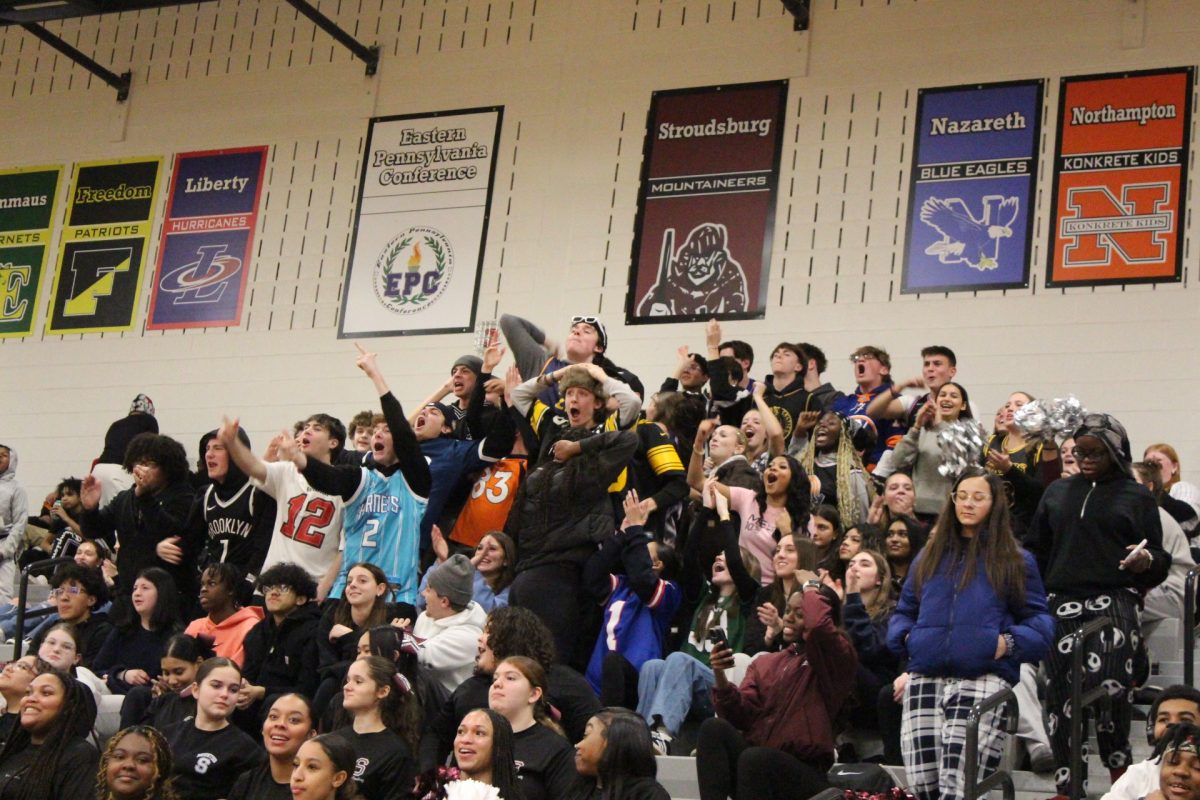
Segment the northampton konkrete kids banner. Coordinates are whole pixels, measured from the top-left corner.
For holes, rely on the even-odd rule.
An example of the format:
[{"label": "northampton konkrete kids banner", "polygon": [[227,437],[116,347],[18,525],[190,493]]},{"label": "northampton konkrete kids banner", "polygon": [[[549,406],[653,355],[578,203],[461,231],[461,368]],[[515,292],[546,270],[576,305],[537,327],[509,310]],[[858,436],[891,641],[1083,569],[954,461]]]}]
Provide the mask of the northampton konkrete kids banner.
[{"label": "northampton konkrete kids banner", "polygon": [[662,91],[651,95],[626,302],[626,323],[633,324],[721,319],[761,318],[765,312],[774,224],[776,196],[788,81],[780,81]]},{"label": "northampton konkrete kids banner", "polygon": [[65,226],[63,230],[46,333],[55,334],[131,330],[135,320],[143,267],[159,183],[162,157],[152,157],[82,163],[74,166]]},{"label": "northampton konkrete kids banner", "polygon": [[1043,84],[1039,79],[1008,83],[927,89],[919,91],[902,288],[903,293],[937,292],[1011,288],[1028,286]]},{"label": "northampton konkrete kids banner", "polygon": [[1050,241],[1050,263],[1046,282],[1048,286],[1086,285],[1180,280],[1183,254],[1182,231],[1185,220],[1190,107],[1195,69],[1189,67],[1061,79]]},{"label": "northampton konkrete kids banner", "polygon": [[62,166],[45,166],[0,171],[0,337],[19,337],[31,334],[36,321],[41,286],[49,249],[53,216],[62,170]]},{"label": "northampton konkrete kids banner", "polygon": [[349,266],[344,288],[338,338],[462,332],[473,330],[503,110],[502,106],[371,119],[364,155]]},{"label": "northampton konkrete kids banner", "polygon": [[268,149],[265,145],[250,147],[176,154],[156,270],[152,286],[148,329],[239,326]]}]

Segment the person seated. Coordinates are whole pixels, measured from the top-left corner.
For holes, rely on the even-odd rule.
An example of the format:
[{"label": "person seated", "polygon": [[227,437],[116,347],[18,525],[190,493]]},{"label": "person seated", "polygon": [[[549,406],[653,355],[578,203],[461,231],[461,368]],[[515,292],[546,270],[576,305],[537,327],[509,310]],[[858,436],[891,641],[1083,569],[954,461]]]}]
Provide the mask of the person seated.
[{"label": "person seated", "polygon": [[[106,613],[97,610],[108,604],[108,591],[99,569],[84,567],[72,563],[61,566],[51,578],[51,600],[57,608],[56,621],[68,622],[74,626],[79,640],[80,666],[92,667],[112,629]],[[31,637],[29,649],[35,652],[40,647],[46,626],[42,625]]]},{"label": "person seated", "polygon": [[159,730],[148,725],[126,726],[111,738],[100,759],[95,797],[101,800],[172,800],[176,797],[171,780],[174,764],[169,745]]},{"label": "person seated", "polygon": [[418,733],[413,723],[413,717],[406,712],[406,705],[416,702],[406,679],[402,679],[392,661],[381,656],[369,656],[353,662],[348,669],[343,690],[343,714],[333,734],[348,742],[358,758],[353,778],[365,800],[400,800],[407,797],[416,773],[413,753]]},{"label": "person seated", "polygon": [[110,690],[115,694],[127,694],[131,686],[149,685],[158,675],[167,640],[179,630],[179,602],[175,582],[167,572],[157,567],[151,567],[142,571],[134,581],[129,606],[120,610],[123,616],[115,620],[113,628],[93,663],[94,671],[105,676]]},{"label": "person seated", "polygon": [[[1200,690],[1185,684],[1174,684],[1163,689],[1151,706],[1146,722],[1147,737],[1156,749],[1168,741],[1174,727],[1181,724],[1200,724]],[[1158,757],[1152,756],[1129,766],[1100,800],[1140,800],[1147,797],[1158,788],[1160,765]]]},{"label": "person seated", "polygon": [[474,567],[466,556],[457,553],[432,570],[424,594],[426,609],[417,617],[412,631],[417,640],[420,662],[423,668],[450,693],[471,675],[478,637],[486,620],[486,613],[472,600]]},{"label": "person seated", "polygon": [[604,704],[637,707],[637,672],[647,660],[661,658],[670,623],[681,603],[682,593],[674,579],[678,569],[674,548],[650,540],[644,526],[648,515],[635,490],[629,490],[624,499],[624,520],[617,534],[603,542],[585,566],[583,577],[593,595],[604,603],[603,622],[587,671],[587,679]]},{"label": "person seated", "polygon": [[789,598],[782,637],[789,647],[779,652],[766,654],[752,661],[740,687],[729,682],[726,672],[734,666],[733,650],[722,643],[710,655],[714,676],[713,700],[719,717],[705,720],[700,729],[696,752],[701,800],[733,797],[786,798],[805,800],[828,786],[826,773],[834,762],[834,726],[854,688],[858,659],[852,644],[840,627],[840,605],[836,593],[809,574],[798,591]]},{"label": "person seated", "polygon": [[0,696],[4,701],[3,712],[0,716],[0,746],[10,737],[19,725],[20,717],[20,706],[34,677],[43,672],[53,669],[50,664],[31,654],[9,662],[0,671]]},{"label": "person seated", "polygon": [[[868,730],[880,730],[879,705],[881,692],[886,692],[889,699],[894,696],[893,685],[900,672],[898,660],[887,647],[887,628],[895,605],[890,572],[886,558],[876,551],[864,550],[852,557],[846,573],[843,612],[844,627],[859,656],[855,692],[858,702],[849,715],[852,726]],[[899,753],[898,733],[901,716],[898,707],[894,715],[896,739],[894,753]],[[885,750],[890,743],[885,735]]]},{"label": "person seated", "polygon": [[226,800],[292,800],[290,781],[296,757],[301,746],[316,735],[316,727],[309,701],[301,694],[289,693],[276,696],[262,724],[262,741],[268,756],[267,762],[237,778]]},{"label": "person seated", "polygon": [[317,641],[321,615],[315,601],[317,584],[299,564],[278,563],[262,573],[256,581],[256,587],[263,597],[266,610],[265,618],[247,632],[244,644],[243,684],[238,703],[239,710],[269,707],[275,696],[295,692],[313,698],[319,683]]},{"label": "person seated", "polygon": [[98,709],[102,698],[111,693],[104,680],[86,667],[79,666],[78,636],[73,624],[62,622],[57,622],[49,628],[37,652],[37,656],[53,668],[64,672],[77,680],[89,689]]},{"label": "person seated", "polygon": [[1200,727],[1192,723],[1183,722],[1171,727],[1164,740],[1154,750],[1160,765],[1156,789],[1145,796],[1147,800],[1200,800]]},{"label": "person seated", "polygon": [[201,574],[199,604],[206,615],[192,621],[184,631],[190,635],[207,637],[214,641],[214,650],[218,656],[229,658],[241,667],[244,661],[244,641],[246,636],[263,618],[263,609],[257,606],[241,606],[238,598],[244,578],[239,568],[231,562],[210,564]]},{"label": "person seated", "polygon": [[514,734],[514,753],[517,765],[521,796],[526,800],[551,800],[568,797],[574,785],[573,751],[560,726],[551,719],[549,705],[546,699],[546,679],[544,669],[533,659],[518,656],[506,659],[497,665],[489,695],[489,707],[503,716],[511,723]]},{"label": "person seated", "polygon": [[324,734],[305,742],[297,753],[290,781],[290,789],[293,797],[302,797],[308,800],[361,800],[357,783],[350,777],[358,768],[357,754],[346,741],[335,734]]},{"label": "person seated", "polygon": [[180,800],[217,800],[228,797],[232,785],[241,773],[256,767],[266,760],[266,755],[248,735],[230,721],[241,684],[241,674],[238,665],[226,656],[207,659],[200,667],[191,688],[196,700],[196,715],[168,726],[162,733],[169,743],[175,761],[173,772],[175,788]]},{"label": "person seated", "polygon": [[892,597],[899,597],[901,593],[911,565],[924,545],[927,534],[926,528],[914,518],[906,515],[894,516],[885,532],[884,546],[892,579]]},{"label": "person seated", "polygon": [[66,673],[55,669],[40,674],[33,679],[21,704],[20,724],[0,749],[0,798],[11,800],[90,800],[95,796],[95,778],[100,756],[86,738],[95,726],[97,707],[89,690]]},{"label": "person seated", "polygon": [[634,713],[621,708],[605,708],[588,721],[584,738],[575,745],[575,767],[581,783],[574,796],[578,800],[669,800],[670,796],[656,780],[657,764],[648,729],[644,721]]},{"label": "person seated", "polygon": [[419,777],[412,797],[440,796],[454,793],[454,784],[459,781],[473,781],[494,787],[502,799],[521,797],[514,750],[514,735],[511,725],[505,717],[489,708],[476,708],[467,713],[459,725],[454,739],[451,766],[434,770]]},{"label": "person seated", "polygon": [[752,656],[763,651],[770,652],[782,649],[782,617],[786,612],[787,598],[799,588],[797,575],[802,572],[815,572],[817,560],[816,548],[812,540],[799,533],[793,534],[780,534],[774,555],[775,577],[771,584],[760,587],[754,602],[755,614],[747,617],[743,652]]},{"label": "person seated", "polygon": [[[1200,488],[1192,483],[1181,480],[1181,467],[1178,454],[1170,444],[1156,443],[1148,446],[1144,451],[1143,460],[1156,462],[1160,468],[1164,488],[1173,503],[1163,503],[1163,507],[1167,509],[1180,524],[1189,539],[1195,536],[1200,530]],[[1061,453],[1066,456],[1067,444],[1064,443]]]},{"label": "person seated", "polygon": [[601,706],[584,676],[569,667],[556,661],[552,635],[543,622],[531,610],[515,607],[498,608],[490,614],[479,637],[474,674],[466,680],[436,709],[431,709],[421,744],[421,770],[427,771],[444,762],[450,754],[455,731],[470,709],[486,707],[496,665],[509,657],[524,656],[536,660],[547,676],[548,701],[561,713],[560,721],[569,738],[582,739],[585,723]]},{"label": "person seated", "polygon": [[161,675],[149,685],[135,686],[130,690],[121,706],[121,728],[145,723],[163,731],[168,725],[196,716],[196,700],[191,688],[201,665],[207,660],[215,656],[211,640],[178,633],[168,641],[161,662]]}]

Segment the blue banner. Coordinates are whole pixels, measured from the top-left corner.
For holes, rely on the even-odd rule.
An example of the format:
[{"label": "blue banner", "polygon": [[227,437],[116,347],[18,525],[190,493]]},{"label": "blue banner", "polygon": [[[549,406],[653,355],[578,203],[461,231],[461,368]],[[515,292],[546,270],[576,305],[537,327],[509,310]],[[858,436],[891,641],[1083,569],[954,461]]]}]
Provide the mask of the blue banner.
[{"label": "blue banner", "polygon": [[902,293],[939,292],[1028,287],[1043,85],[1042,81],[1031,81],[920,90],[918,103]]}]

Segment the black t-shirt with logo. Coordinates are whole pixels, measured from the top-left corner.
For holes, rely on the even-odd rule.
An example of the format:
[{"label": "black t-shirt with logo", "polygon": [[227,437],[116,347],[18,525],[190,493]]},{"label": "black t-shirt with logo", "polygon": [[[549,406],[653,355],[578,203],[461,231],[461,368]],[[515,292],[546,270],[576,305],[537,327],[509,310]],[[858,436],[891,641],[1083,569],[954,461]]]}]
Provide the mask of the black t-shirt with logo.
[{"label": "black t-shirt with logo", "polygon": [[407,800],[410,796],[416,774],[416,764],[408,745],[399,735],[390,730],[371,733],[356,733],[351,726],[337,729],[334,734],[346,740],[350,745],[357,759],[352,777],[358,783],[360,793],[365,800]]},{"label": "black t-shirt with logo", "polygon": [[193,719],[168,726],[163,732],[173,755],[176,793],[181,800],[219,800],[227,797],[239,774],[256,767],[266,761],[267,755],[258,742],[234,725],[229,725],[218,731],[204,731],[197,728]]}]

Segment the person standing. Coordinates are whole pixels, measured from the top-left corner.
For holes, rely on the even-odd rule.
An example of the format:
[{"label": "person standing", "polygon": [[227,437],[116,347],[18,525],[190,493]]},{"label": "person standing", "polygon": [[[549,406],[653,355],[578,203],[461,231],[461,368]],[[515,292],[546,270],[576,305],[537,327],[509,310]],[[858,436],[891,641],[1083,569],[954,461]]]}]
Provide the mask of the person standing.
[{"label": "person standing", "polygon": [[17,574],[17,559],[24,548],[25,530],[28,513],[28,500],[25,490],[16,480],[17,454],[8,445],[0,445],[0,601],[12,602]]}]

